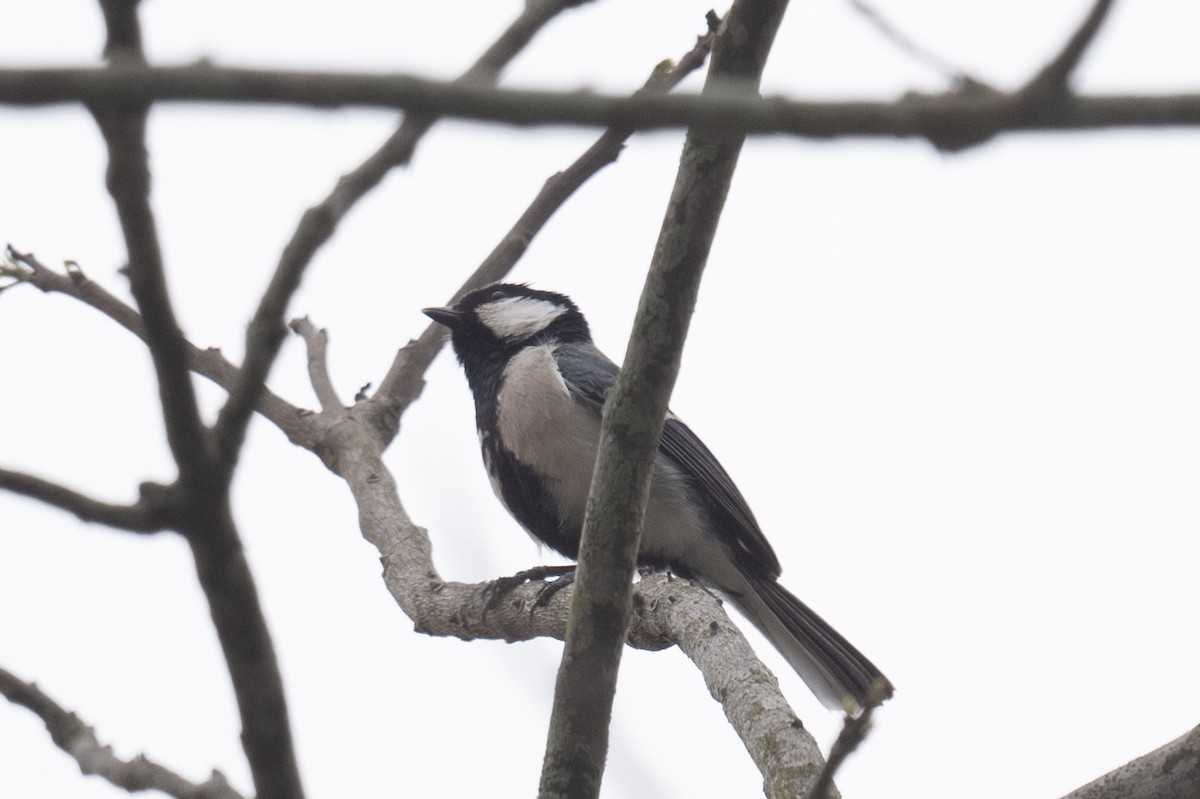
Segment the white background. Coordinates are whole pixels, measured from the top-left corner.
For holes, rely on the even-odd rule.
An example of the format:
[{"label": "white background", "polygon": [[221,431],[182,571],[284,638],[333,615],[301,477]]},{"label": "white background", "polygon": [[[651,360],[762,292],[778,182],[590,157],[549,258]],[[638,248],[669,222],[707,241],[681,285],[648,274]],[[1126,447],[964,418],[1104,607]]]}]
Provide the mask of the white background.
[{"label": "white background", "polygon": [[[1197,228],[1200,138],[1188,130],[1011,136],[955,157],[918,142],[754,139],[746,147],[713,252],[672,406],[710,443],[747,496],[785,566],[784,580],[889,674],[898,692],[838,781],[847,797],[1059,795],[1183,733],[1197,722],[1200,405]],[[280,655],[309,796],[530,796],[535,793],[560,643],[465,643],[417,635],[383,588],[377,554],[360,539],[348,491],[314,459],[257,419],[235,487],[236,511]],[[82,715],[123,757],[143,752],[197,781],[217,766],[248,794],[234,701],[186,547],[172,533],[146,538],[110,531],[0,492],[0,662]],[[395,350],[427,324],[418,308],[444,302],[520,213],[548,175],[570,163],[596,133],[443,122],[423,142],[414,161],[358,205],[314,262],[291,308],[330,330],[332,370],[344,397],[384,374]],[[394,129],[393,113],[174,105],[153,110],[149,132],[155,202],[172,291],[188,337],[239,359],[245,323],[299,217]],[[43,475],[110,501],[133,501],[140,480],[172,480],[148,358],[139,342],[79,303],[21,286],[0,295],[0,465]],[[516,2],[400,4],[152,0],[143,7],[146,46],[154,62],[406,71],[442,78],[460,73],[519,11]],[[599,345],[619,360],[677,164],[681,133],[636,136],[620,159],[574,197],[532,246],[513,277],[572,295],[590,318]],[[69,257],[110,290],[124,295],[123,245],[103,183],[103,143],[85,111],[0,108],[0,239],[56,265]],[[469,395],[457,366],[444,353],[388,455],[409,512],[431,530],[437,567],[446,579],[481,581],[546,559],[493,500],[478,456]],[[626,652],[616,706],[605,797],[759,796],[760,777],[682,654]],[[507,71],[505,85],[630,91],[664,58],[682,55],[702,30],[707,3],[608,1],[563,15]],[[891,99],[910,89],[940,91],[943,79],[896,49],[840,0],[811,0],[792,7],[768,65],[764,90],[798,97]],[[981,80],[1013,89],[1050,58],[1086,13],[1089,2],[878,2],[877,7],[907,33]],[[1088,92],[1197,91],[1200,8],[1190,0],[1120,3],[1078,75]],[[6,0],[0,6],[3,65],[97,64],[104,28],[93,2]],[[7,797],[112,797],[122,793],[79,772],[28,711],[0,704],[0,793]],[[826,746],[840,726],[760,638],[752,638],[807,725]],[[311,407],[299,341],[288,342],[270,384],[291,401]],[[210,419],[223,395],[198,380]]]}]

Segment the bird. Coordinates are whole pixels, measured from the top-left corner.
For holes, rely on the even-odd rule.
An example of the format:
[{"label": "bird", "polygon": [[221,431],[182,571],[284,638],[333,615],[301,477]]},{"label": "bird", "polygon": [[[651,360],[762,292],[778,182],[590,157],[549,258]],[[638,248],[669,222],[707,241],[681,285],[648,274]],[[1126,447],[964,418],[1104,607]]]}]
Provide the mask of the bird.
[{"label": "bird", "polygon": [[[586,318],[568,296],[515,283],[496,283],[466,294],[454,306],[423,308],[423,313],[449,330],[451,344],[473,395],[482,457],[494,492],[510,514],[534,538],[571,560],[577,560],[594,462],[599,444],[602,408],[620,368],[594,345]],[[729,602],[770,641],[826,707],[853,715],[892,696],[893,686],[878,668],[823,619],[779,583],[781,564],[740,491],[708,447],[675,415],[668,412],[655,457],[637,564],[695,580]]]}]

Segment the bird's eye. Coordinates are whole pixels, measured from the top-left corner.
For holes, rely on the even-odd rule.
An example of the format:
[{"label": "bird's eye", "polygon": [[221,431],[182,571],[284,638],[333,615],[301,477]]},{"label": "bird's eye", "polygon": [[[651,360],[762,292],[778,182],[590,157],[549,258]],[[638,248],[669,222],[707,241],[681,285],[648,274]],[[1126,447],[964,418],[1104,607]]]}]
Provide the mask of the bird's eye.
[{"label": "bird's eye", "polygon": [[494,301],[504,299],[505,295],[503,291],[495,291],[491,296],[490,300]]}]

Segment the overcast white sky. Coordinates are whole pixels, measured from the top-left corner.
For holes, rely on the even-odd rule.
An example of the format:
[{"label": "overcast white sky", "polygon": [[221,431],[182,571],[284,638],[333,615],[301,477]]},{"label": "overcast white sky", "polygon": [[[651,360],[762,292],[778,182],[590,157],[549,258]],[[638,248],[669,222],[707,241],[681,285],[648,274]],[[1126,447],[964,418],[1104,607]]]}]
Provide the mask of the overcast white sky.
[{"label": "overcast white sky", "polygon": [[[1200,139],[1195,131],[1011,136],[959,156],[941,156],[922,143],[753,140],[746,147],[710,263],[672,406],[711,445],[744,491],[784,564],[784,581],[888,672],[898,692],[839,781],[846,797],[1058,795],[1187,731],[1200,715],[1198,608],[1200,441],[1200,265],[1196,242]],[[465,643],[418,636],[382,587],[377,554],[359,538],[349,492],[314,459],[261,420],[254,423],[236,490],[236,510],[281,658],[309,796],[530,796],[535,792],[560,644]],[[42,686],[127,756],[141,751],[197,780],[217,766],[248,792],[232,694],[185,546],[170,534],[148,539],[107,531],[0,492],[0,664]],[[524,208],[547,176],[571,162],[595,133],[440,123],[405,169],[367,197],[318,256],[291,308],[330,330],[332,370],[344,397],[383,375],[395,350],[427,324],[419,308],[444,301]],[[190,340],[238,357],[245,324],[298,217],[395,127],[391,113],[171,106],[155,108],[150,127],[155,204],[177,309]],[[172,479],[147,358],[136,340],[82,305],[20,287],[0,297],[0,461],[117,502],[134,500],[138,481]],[[413,72],[447,78],[463,70],[517,12],[517,2],[407,4],[147,0],[144,38],[154,61]],[[677,163],[681,133],[636,136],[618,162],[584,188],[535,242],[514,277],[572,295],[590,319],[599,345],[619,360]],[[102,141],[82,110],[0,110],[0,239],[56,265],[69,257],[109,289],[124,294],[123,245],[103,183]],[[410,514],[430,530],[441,575],[466,582],[510,573],[546,559],[492,498],[477,450],[469,394],[456,364],[443,354],[388,456]],[[758,796],[760,777],[681,653],[625,653],[604,795],[609,798]],[[707,3],[606,0],[555,21],[505,76],[507,85],[632,90],[659,60],[684,53],[702,29]],[[883,39],[842,0],[795,2],[767,67],[766,90],[795,96],[892,98],[909,89],[938,90],[942,80]],[[875,6],[914,38],[980,79],[1011,89],[1042,65],[1085,14],[1089,2],[878,0]],[[1079,73],[1086,91],[1198,90],[1200,7],[1190,0],[1120,3]],[[96,64],[104,33],[94,2],[4,0],[0,64]],[[79,772],[26,710],[0,704],[0,794],[15,797],[114,797],[121,793]],[[806,724],[826,746],[839,726],[764,641],[751,637]],[[270,383],[293,402],[312,406],[299,341],[289,342]],[[222,395],[201,382],[210,413]]]}]

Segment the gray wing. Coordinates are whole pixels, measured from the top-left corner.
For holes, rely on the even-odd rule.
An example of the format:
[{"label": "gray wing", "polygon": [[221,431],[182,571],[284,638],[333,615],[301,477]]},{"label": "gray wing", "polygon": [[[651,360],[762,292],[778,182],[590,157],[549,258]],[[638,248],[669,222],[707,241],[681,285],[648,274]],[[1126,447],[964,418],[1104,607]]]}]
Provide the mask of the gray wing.
[{"label": "gray wing", "polygon": [[[736,549],[739,561],[760,573],[778,576],[781,570],[777,557],[759,527],[750,508],[731,478],[716,458],[693,431],[673,414],[668,413],[658,450],[677,465],[694,483],[708,501],[720,529],[730,535],[728,543]],[[598,413],[603,406],[607,393],[615,382],[619,367],[592,344],[567,344],[555,348],[555,359],[569,390],[576,398],[594,406]]]}]

